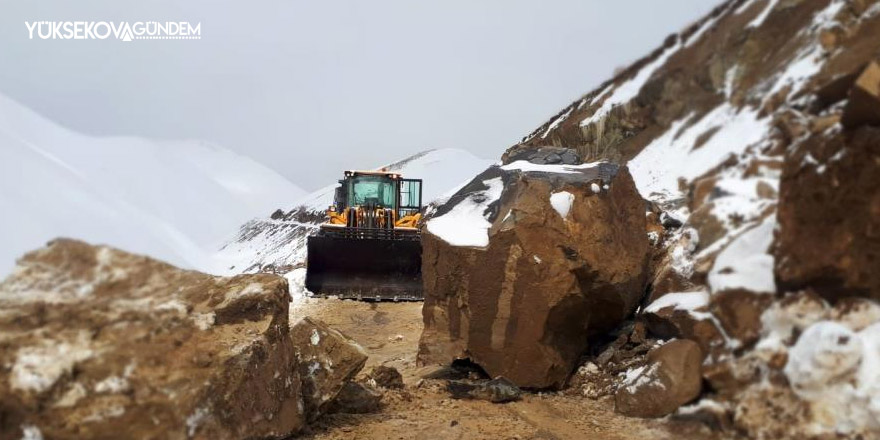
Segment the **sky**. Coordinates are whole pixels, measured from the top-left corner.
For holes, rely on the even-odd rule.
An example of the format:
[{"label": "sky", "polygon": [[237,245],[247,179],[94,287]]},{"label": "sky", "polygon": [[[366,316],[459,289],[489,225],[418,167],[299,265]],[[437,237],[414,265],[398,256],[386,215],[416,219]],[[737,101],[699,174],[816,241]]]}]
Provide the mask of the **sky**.
[{"label": "sky", "polygon": [[[313,190],[339,179],[343,169],[376,167],[430,148],[461,148],[485,158],[494,158],[571,102],[609,78],[616,68],[629,64],[659,46],[664,38],[709,12],[717,2],[708,0],[568,0],[564,1],[472,0],[417,1],[179,0],[124,1],[116,0],[1,0],[0,15],[0,92],[69,128],[91,135],[130,135],[164,139],[202,139],[225,146],[265,164],[305,189]],[[201,24],[200,40],[119,41],[115,40],[30,40],[25,21],[187,21]]]}]

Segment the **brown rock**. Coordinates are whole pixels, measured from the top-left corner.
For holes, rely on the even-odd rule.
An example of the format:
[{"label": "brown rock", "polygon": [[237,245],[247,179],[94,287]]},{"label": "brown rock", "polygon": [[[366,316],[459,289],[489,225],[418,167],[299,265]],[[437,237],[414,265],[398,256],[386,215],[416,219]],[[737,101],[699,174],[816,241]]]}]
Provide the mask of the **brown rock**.
[{"label": "brown rock", "polygon": [[811,133],[816,134],[820,134],[824,132],[835,125],[840,122],[841,118],[841,114],[828,114],[830,115],[821,116],[814,118],[810,120],[809,126]]},{"label": "brown rock", "polygon": [[328,404],[335,398],[346,382],[350,381],[363,367],[367,359],[366,353],[360,345],[340,332],[316,319],[305,317],[291,327],[290,333],[295,349],[295,354],[299,364],[299,370],[303,385],[302,390],[305,412],[309,420],[314,420],[325,411]]},{"label": "brown rock", "polygon": [[827,51],[833,50],[837,45],[839,41],[838,34],[832,29],[827,29],[820,32],[819,39],[821,46]]},{"label": "brown rock", "polygon": [[777,218],[779,224],[773,252],[775,257],[775,274],[778,286],[785,290],[794,291],[810,287],[825,298],[831,300],[851,296],[880,300],[880,271],[876,270],[880,261],[880,193],[876,190],[880,185],[880,128],[862,127],[852,132],[845,131],[828,137],[815,136],[805,141],[800,148],[789,152],[782,175]]},{"label": "brown rock", "polygon": [[0,285],[0,347],[0,385],[0,438],[20,438],[23,425],[47,438],[202,438],[285,437],[304,426],[299,377],[288,332],[288,285],[283,278],[272,275],[247,275],[225,278],[179,269],[155,260],[106,247],[97,247],[73,240],[58,240],[19,259],[17,270]]},{"label": "brown rock", "polygon": [[849,93],[849,98],[842,115],[841,122],[844,126],[851,129],[856,128],[862,125],[880,125],[880,63],[871,61],[858,78]]},{"label": "brown rock", "polygon": [[697,246],[697,250],[704,249],[716,241],[725,236],[728,232],[724,224],[712,211],[715,206],[715,202],[708,202],[701,205],[701,207],[692,213],[688,220],[688,224],[698,231],[699,241]]},{"label": "brown rock", "polygon": [[670,264],[663,264],[656,272],[655,278],[652,283],[652,289],[648,301],[649,303],[669,293],[687,291],[691,291],[697,288],[690,280],[677,271]]},{"label": "brown rock", "polygon": [[[640,317],[645,323],[649,332],[654,336],[661,339],[671,339],[675,338],[691,340],[698,343],[704,356],[714,352],[724,344],[724,337],[717,327],[708,310],[708,293],[697,291],[696,292],[672,293],[661,298],[661,300],[648,306]],[[703,302],[701,306],[690,309],[675,306],[677,304],[663,305],[668,302],[680,301],[690,303]]]},{"label": "brown rock", "polygon": [[761,294],[741,289],[732,289],[713,293],[711,300],[710,310],[720,323],[727,335],[737,340],[745,346],[752,346],[760,337],[762,328],[761,315],[770,305],[773,299],[773,295]]},{"label": "brown rock", "polygon": [[[494,377],[503,376],[522,387],[543,388],[563,386],[587,345],[588,336],[612,329],[634,310],[645,289],[648,245],[645,229],[645,207],[625,167],[604,164],[573,173],[555,173],[506,171],[494,166],[478,177],[438,209],[438,215],[429,221],[423,237],[423,271],[425,302],[423,309],[425,328],[420,341],[419,362],[445,364],[457,359],[471,359]],[[485,248],[454,246],[432,233],[432,224],[461,203],[472,204],[485,195],[486,181],[501,178],[504,184],[500,200],[489,205],[485,215],[491,225],[488,232],[489,244]],[[549,194],[567,190],[573,197],[570,211],[564,219],[550,204]]]},{"label": "brown rock", "polygon": [[690,205],[691,211],[696,211],[706,202],[712,199],[715,195],[716,189],[716,185],[719,179],[718,175],[710,175],[697,180],[692,184],[691,191],[691,200]]},{"label": "brown rock", "polygon": [[763,180],[760,180],[756,185],[756,192],[757,196],[764,199],[775,200],[777,199],[778,195],[777,191],[770,184]]},{"label": "brown rock", "polygon": [[700,395],[701,387],[701,365],[703,356],[697,343],[687,340],[673,340],[648,353],[648,364],[635,371],[628,372],[627,377],[615,395],[616,410],[622,414],[635,417],[662,417],[675,411],[678,407],[691,401]]},{"label": "brown rock", "polygon": [[346,382],[342,387],[334,399],[331,401],[326,410],[327,413],[360,414],[366,414],[378,412],[381,408],[383,395],[380,391],[367,384],[356,382]]},{"label": "brown rock", "polygon": [[373,368],[368,377],[376,383],[376,385],[384,388],[397,389],[402,389],[404,386],[403,377],[395,368],[381,365]]},{"label": "brown rock", "polygon": [[447,383],[447,391],[456,399],[470,399],[485,400],[494,403],[504,403],[519,400],[522,393],[520,389],[514,384],[502,376],[492,380],[475,382],[469,381],[452,380]]}]

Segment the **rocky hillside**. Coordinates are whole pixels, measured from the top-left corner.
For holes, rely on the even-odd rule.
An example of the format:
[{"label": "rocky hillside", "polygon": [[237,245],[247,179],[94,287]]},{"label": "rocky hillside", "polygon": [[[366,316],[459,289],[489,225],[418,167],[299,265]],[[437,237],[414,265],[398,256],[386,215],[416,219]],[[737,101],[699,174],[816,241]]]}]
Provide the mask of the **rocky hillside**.
[{"label": "rocky hillside", "polygon": [[124,137],[93,137],[74,132],[58,125],[5,97],[0,95],[0,209],[3,227],[0,231],[0,276],[6,275],[18,256],[59,236],[72,237],[98,243],[108,243],[135,252],[145,253],[181,266],[213,272],[212,254],[241,223],[274,208],[277,204],[303,195],[304,191],[268,168],[222,147],[198,141],[161,141]]},{"label": "rocky hillside", "polygon": [[[215,256],[224,273],[247,273],[260,272],[287,273],[305,263],[306,238],[317,230],[317,225],[324,221],[326,208],[333,204],[334,192],[338,184],[334,183],[298,199],[285,209],[278,209],[268,218],[257,218],[242,225],[237,236],[226,244]],[[492,161],[478,158],[467,151],[455,149],[439,149],[425,151],[381,168],[399,172],[405,177],[423,179],[423,202],[427,204],[443,200],[473,176],[488,166]],[[302,285],[301,273],[291,275],[295,284]],[[339,174],[328,178],[342,179],[342,169]]]},{"label": "rocky hillside", "polygon": [[[880,357],[880,279],[877,275],[880,149],[880,2],[867,0],[731,0],[719,5],[709,16],[669,38],[657,50],[565,108],[506,152],[499,170],[520,169],[516,178],[478,177],[439,209],[427,227],[425,273],[437,268],[438,280],[426,283],[425,326],[419,357],[427,361],[469,358],[493,374],[503,374],[528,387],[563,387],[596,398],[613,395],[619,412],[640,417],[674,416],[695,418],[757,438],[880,435],[875,398],[880,381],[873,367]],[[606,215],[609,205],[623,211],[626,184],[587,176],[578,181],[566,176],[600,164],[625,166],[646,206],[644,231],[651,248],[645,283],[619,284],[640,274],[612,244],[633,242],[631,223]],[[470,217],[476,240],[449,233],[443,224]],[[607,328],[611,319],[618,329],[596,335],[592,330]],[[643,300],[635,315],[630,301],[633,295]],[[576,372],[564,385],[555,374]],[[535,288],[543,292],[541,302],[530,297]],[[523,347],[539,350],[526,360]],[[531,366],[538,364],[544,373],[534,376]],[[540,224],[545,234],[534,233],[532,224]],[[603,258],[626,266],[609,265]],[[597,218],[612,225],[596,225]]]}]

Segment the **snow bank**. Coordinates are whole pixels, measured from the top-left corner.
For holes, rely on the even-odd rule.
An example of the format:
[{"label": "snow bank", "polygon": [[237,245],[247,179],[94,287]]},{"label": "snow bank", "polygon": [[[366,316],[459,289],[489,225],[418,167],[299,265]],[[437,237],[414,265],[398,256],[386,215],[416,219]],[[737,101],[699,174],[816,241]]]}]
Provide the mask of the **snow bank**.
[{"label": "snow bank", "polygon": [[454,246],[463,246],[484,247],[489,243],[488,230],[491,226],[486,213],[488,206],[498,200],[501,196],[504,186],[502,179],[498,177],[482,181],[489,188],[485,190],[472,193],[446,213],[429,220],[426,226],[428,231]]}]

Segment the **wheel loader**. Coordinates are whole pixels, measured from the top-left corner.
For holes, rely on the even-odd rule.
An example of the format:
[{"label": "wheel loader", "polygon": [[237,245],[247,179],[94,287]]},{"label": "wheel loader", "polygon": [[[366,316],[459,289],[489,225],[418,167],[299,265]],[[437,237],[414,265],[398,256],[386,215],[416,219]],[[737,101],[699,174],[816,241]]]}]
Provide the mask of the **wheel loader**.
[{"label": "wheel loader", "polygon": [[346,299],[385,301],[422,300],[421,257],[422,181],[418,179],[404,179],[400,174],[386,171],[346,171],[336,190],[333,205],[328,208],[326,222],[321,225],[317,233],[309,237],[307,243],[307,268],[305,284],[312,295],[322,297],[335,296]]}]

